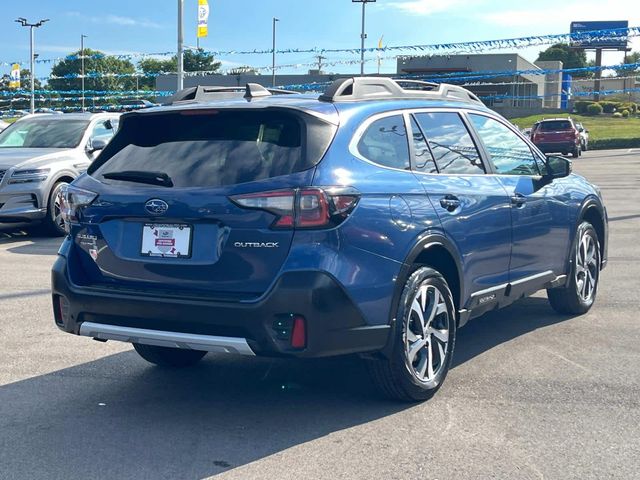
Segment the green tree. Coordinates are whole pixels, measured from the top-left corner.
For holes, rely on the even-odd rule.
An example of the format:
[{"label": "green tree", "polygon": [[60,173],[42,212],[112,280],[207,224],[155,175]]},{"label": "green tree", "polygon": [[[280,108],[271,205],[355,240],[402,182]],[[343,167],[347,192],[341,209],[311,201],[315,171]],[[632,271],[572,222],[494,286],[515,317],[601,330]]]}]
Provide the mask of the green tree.
[{"label": "green tree", "polygon": [[[139,70],[145,75],[158,75],[156,74],[175,72],[177,69],[177,62],[174,58],[162,60],[151,58],[142,59],[138,64]],[[155,76],[144,76],[139,78],[139,89],[146,89],[146,90],[155,88]]]},{"label": "green tree", "polygon": [[[10,76],[9,74],[2,75],[0,78],[0,92],[10,92],[10,94],[0,95],[0,110],[11,109],[28,109],[30,105],[30,71],[26,69],[22,69],[20,73],[21,86],[19,90],[9,88]],[[36,77],[34,84],[35,91],[42,89],[41,83]],[[43,105],[37,100],[42,97],[36,93],[36,107]]]},{"label": "green tree", "polygon": [[[196,72],[200,71],[217,72],[221,66],[221,62],[215,60],[213,55],[204,51],[203,49],[196,50],[184,50],[184,70],[187,72]],[[141,60],[138,64],[139,69],[146,75],[173,72],[177,72],[177,55],[164,60],[149,58]],[[155,77],[145,77],[140,79],[140,85],[146,88],[155,88]]]},{"label": "green tree", "polygon": [[202,49],[196,50],[188,50],[184,52],[184,63],[185,71],[190,72],[202,71],[213,72],[218,72],[221,66],[221,62],[215,60],[214,56]]},{"label": "green tree", "polygon": [[[30,71],[27,69],[22,69],[20,73],[20,77],[21,85],[20,90],[30,90]],[[10,75],[5,73],[0,79],[0,91],[15,90],[15,89],[9,89]],[[36,78],[34,82],[35,89],[38,90],[42,88],[41,82]]]},{"label": "green tree", "polygon": [[[636,64],[640,63],[640,52],[631,52],[625,56],[624,60],[621,65],[625,65]],[[616,71],[616,75],[621,77],[636,74],[634,73],[640,72],[640,68],[636,66],[637,67],[630,67],[621,69]]]},{"label": "green tree", "polygon": [[[582,68],[589,66],[587,60],[585,51],[573,48],[566,44],[559,43],[554,45],[539,53],[537,61],[562,61],[564,69]],[[575,77],[588,77],[592,76],[592,72],[579,72],[571,74]]]},{"label": "green tree", "polygon": [[[85,81],[85,90],[133,90],[136,85],[136,79],[132,76],[116,77],[103,75],[114,74],[135,74],[135,66],[128,60],[106,55],[97,50],[85,49],[85,70],[87,77]],[[80,50],[72,54],[53,67],[51,77],[64,77],[68,75],[80,75],[81,67]],[[81,78],[51,78],[48,83],[52,90],[79,90],[81,86]],[[91,77],[94,73],[97,77]]]}]

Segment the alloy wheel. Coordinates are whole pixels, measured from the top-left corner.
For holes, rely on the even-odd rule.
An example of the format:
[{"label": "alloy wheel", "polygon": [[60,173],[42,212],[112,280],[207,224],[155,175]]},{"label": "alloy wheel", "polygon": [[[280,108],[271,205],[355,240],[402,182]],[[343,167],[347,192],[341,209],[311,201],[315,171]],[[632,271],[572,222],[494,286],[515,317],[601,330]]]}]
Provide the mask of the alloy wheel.
[{"label": "alloy wheel", "polygon": [[408,316],[405,321],[405,357],[408,368],[415,377],[422,382],[432,382],[445,366],[449,347],[449,326],[450,318],[445,297],[441,291],[434,285],[422,285],[415,294]]},{"label": "alloy wheel", "polygon": [[593,298],[595,292],[598,273],[598,258],[597,245],[592,235],[587,232],[584,232],[577,246],[576,253],[576,265],[575,280],[577,292],[580,298],[584,302],[590,302]]}]

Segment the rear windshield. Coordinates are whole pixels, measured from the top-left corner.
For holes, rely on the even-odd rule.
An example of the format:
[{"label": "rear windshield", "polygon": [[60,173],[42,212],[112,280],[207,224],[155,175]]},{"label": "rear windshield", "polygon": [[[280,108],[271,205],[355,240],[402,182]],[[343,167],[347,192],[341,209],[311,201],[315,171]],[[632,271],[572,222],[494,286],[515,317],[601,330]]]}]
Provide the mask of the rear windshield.
[{"label": "rear windshield", "polygon": [[333,128],[310,116],[278,110],[217,111],[189,110],[160,114],[132,115],[122,121],[120,130],[100,157],[88,170],[91,175],[107,183],[113,183],[117,181],[104,179],[104,174],[126,171],[150,171],[166,173],[171,179],[175,187],[214,187],[249,182],[289,174],[311,168],[318,162],[333,136]]},{"label": "rear windshield", "polygon": [[573,128],[571,122],[564,120],[560,120],[556,121],[546,121],[540,123],[539,129],[543,131],[553,131],[570,130]]}]

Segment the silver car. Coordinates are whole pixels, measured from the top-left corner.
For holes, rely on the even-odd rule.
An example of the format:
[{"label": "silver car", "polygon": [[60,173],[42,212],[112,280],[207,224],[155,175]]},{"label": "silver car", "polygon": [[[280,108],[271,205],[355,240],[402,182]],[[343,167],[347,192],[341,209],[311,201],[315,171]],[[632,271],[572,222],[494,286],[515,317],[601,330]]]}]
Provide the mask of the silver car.
[{"label": "silver car", "polygon": [[11,223],[41,223],[47,233],[51,235],[61,235],[65,233],[57,194],[63,186],[71,182],[86,170],[91,162],[110,140],[117,129],[119,115],[111,113],[79,113],[60,115],[43,114],[31,115],[20,119],[0,133],[0,224]]}]

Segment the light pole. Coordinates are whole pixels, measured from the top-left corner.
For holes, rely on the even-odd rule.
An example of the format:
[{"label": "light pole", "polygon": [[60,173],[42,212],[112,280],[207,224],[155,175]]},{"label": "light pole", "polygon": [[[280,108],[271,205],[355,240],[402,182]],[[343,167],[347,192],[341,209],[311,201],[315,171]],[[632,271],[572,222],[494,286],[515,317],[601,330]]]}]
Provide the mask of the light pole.
[{"label": "light pole", "polygon": [[84,43],[84,39],[89,37],[87,35],[81,34],[81,86],[82,96],[81,101],[82,111],[85,112],[85,60]]},{"label": "light pole", "polygon": [[34,28],[38,28],[50,19],[45,19],[41,20],[34,24],[30,24],[24,17],[20,17],[14,21],[21,24],[24,27],[30,27],[30,87],[31,91],[30,104],[30,113],[35,113],[35,75],[34,38]]},{"label": "light pole", "polygon": [[183,21],[184,4],[184,0],[178,0],[178,17],[177,60],[177,91],[183,90],[184,86],[184,44]]},{"label": "light pole", "polygon": [[365,40],[367,36],[365,32],[365,8],[367,3],[375,3],[377,0],[352,0],[352,3],[362,3],[362,19],[361,42],[361,71],[360,73],[362,77],[364,74],[364,58]]},{"label": "light pole", "polygon": [[276,72],[275,68],[276,46],[276,22],[281,21],[277,18],[273,16],[272,37],[272,41],[273,39],[272,46],[272,88],[275,88],[276,84]]}]

